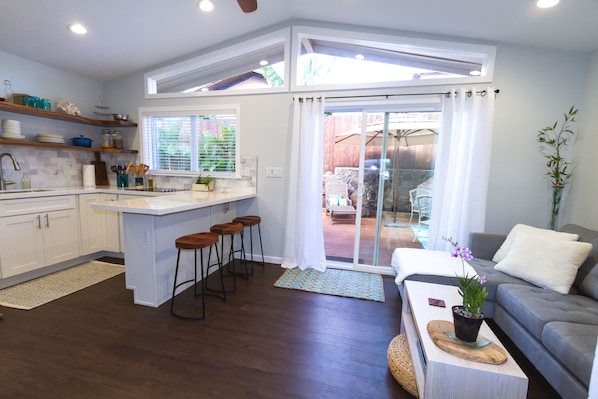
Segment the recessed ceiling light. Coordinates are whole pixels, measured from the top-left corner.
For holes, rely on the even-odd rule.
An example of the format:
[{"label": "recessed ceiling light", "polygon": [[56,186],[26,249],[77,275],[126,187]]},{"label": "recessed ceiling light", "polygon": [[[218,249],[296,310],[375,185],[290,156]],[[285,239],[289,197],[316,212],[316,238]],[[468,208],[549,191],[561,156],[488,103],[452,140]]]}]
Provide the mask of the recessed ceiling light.
[{"label": "recessed ceiling light", "polygon": [[213,10],[214,8],[214,3],[210,0],[199,0],[198,3],[197,2],[199,8],[203,11],[208,12]]},{"label": "recessed ceiling light", "polygon": [[473,70],[468,73],[472,76],[479,76],[481,75],[481,71],[477,70]]},{"label": "recessed ceiling light", "polygon": [[269,64],[268,60],[261,60],[259,63],[260,66],[265,66]]},{"label": "recessed ceiling light", "polygon": [[74,23],[67,26],[67,29],[73,33],[80,35],[83,35],[87,33],[87,29],[82,25],[78,23]]},{"label": "recessed ceiling light", "polygon": [[363,54],[357,54],[356,53],[355,58],[359,60],[364,60],[365,58]]},{"label": "recessed ceiling light", "polygon": [[537,7],[542,8],[550,8],[556,6],[559,2],[559,0],[538,0],[537,3]]}]

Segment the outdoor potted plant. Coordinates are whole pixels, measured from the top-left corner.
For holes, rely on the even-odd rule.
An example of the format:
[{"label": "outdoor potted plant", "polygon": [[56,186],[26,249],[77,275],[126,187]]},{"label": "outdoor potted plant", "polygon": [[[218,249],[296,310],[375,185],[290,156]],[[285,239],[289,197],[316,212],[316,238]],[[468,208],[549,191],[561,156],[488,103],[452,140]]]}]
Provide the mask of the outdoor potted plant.
[{"label": "outdoor potted plant", "polygon": [[567,149],[568,139],[575,134],[571,129],[571,124],[576,122],[575,117],[578,111],[573,105],[568,112],[564,116],[564,121],[558,129],[558,121],[551,126],[546,127],[537,133],[537,141],[543,145],[541,151],[547,160],[546,165],[548,168],[547,176],[549,176],[552,189],[552,203],[550,219],[550,228],[555,231],[558,227],[558,219],[563,190],[573,174],[567,169],[570,164],[566,159],[564,154]]},{"label": "outdoor potted plant", "polygon": [[194,185],[193,183],[192,187],[192,191],[203,191],[205,192],[210,191],[214,191],[214,178],[209,176],[203,176],[199,175],[196,180]]},{"label": "outdoor potted plant", "polygon": [[484,319],[482,311],[482,307],[488,295],[487,290],[483,285],[486,281],[485,276],[481,277],[476,275],[470,276],[465,273],[465,261],[472,259],[471,249],[461,246],[450,237],[442,237],[453,246],[454,250],[451,254],[451,256],[460,258],[462,265],[462,277],[458,278],[459,295],[462,297],[462,305],[453,306],[452,309],[454,324],[455,335],[459,340],[470,343],[476,342],[480,327]]}]

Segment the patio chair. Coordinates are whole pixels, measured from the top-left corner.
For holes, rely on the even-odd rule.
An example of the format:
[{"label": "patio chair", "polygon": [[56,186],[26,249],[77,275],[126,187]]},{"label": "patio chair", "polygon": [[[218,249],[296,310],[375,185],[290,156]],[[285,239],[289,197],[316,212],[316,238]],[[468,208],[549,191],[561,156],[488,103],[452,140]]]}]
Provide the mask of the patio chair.
[{"label": "patio chair", "polygon": [[325,194],[326,204],[326,214],[330,216],[330,224],[332,224],[334,216],[346,215],[353,216],[353,222],[355,221],[356,211],[348,194],[348,187],[346,183],[326,183],[326,190]]},{"label": "patio chair", "polygon": [[431,215],[432,203],[432,195],[420,195],[416,197],[416,201],[418,208],[418,226],[414,236],[413,242],[415,242],[417,238],[422,225],[429,225]]},{"label": "patio chair", "polygon": [[431,196],[431,191],[426,189],[414,188],[416,189],[409,190],[409,199],[411,206],[411,212],[409,222],[410,225],[411,223],[413,218],[413,214],[418,213],[419,215],[419,210],[418,205],[416,199],[418,196],[425,195]]}]

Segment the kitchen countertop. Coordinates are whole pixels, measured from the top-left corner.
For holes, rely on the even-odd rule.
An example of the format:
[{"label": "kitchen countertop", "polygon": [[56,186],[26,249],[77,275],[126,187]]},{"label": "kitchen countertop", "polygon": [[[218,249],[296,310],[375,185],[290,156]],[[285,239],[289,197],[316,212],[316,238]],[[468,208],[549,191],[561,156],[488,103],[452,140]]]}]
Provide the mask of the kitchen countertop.
[{"label": "kitchen countertop", "polygon": [[110,186],[98,186],[95,188],[85,188],[81,186],[72,186],[70,187],[36,188],[29,190],[8,190],[0,191],[0,200],[42,197],[65,195],[74,195],[100,193],[119,194],[126,194],[152,197],[172,195],[178,192],[160,192],[156,191],[152,192],[127,188],[127,189]]},{"label": "kitchen countertop", "polygon": [[209,192],[185,191],[166,193],[168,195],[152,196],[145,198],[126,199],[102,203],[91,204],[92,208],[97,209],[115,211],[126,213],[160,216],[193,210],[197,209],[256,197],[255,189],[254,190],[241,191],[221,192],[217,191]]},{"label": "kitchen countertop", "polygon": [[221,204],[257,197],[254,189],[227,191],[200,192],[191,190],[170,192],[148,191],[119,188],[112,186],[98,186],[94,188],[86,188],[79,186],[74,187],[42,188],[27,190],[10,190],[0,191],[0,201],[12,199],[37,198],[56,196],[101,193],[127,195],[133,195],[144,198],[125,199],[103,203],[93,204],[92,208],[129,213],[152,215],[166,215]]}]

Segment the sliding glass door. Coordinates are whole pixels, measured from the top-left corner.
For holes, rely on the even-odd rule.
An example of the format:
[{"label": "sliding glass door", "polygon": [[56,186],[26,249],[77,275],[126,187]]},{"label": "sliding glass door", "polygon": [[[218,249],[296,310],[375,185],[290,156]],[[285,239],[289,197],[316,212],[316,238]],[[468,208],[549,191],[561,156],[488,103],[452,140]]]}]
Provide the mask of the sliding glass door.
[{"label": "sliding glass door", "polygon": [[[398,247],[422,247],[420,240],[416,238],[409,222],[411,207],[409,199],[409,190],[430,181],[433,173],[433,160],[438,127],[438,114],[433,112],[362,112],[333,112],[327,116],[325,127],[326,131],[323,192],[323,223],[327,258],[333,266],[348,267],[360,270],[377,270],[390,268],[392,252]],[[402,157],[407,157],[406,162],[401,162]],[[333,187],[339,191],[332,192]]]}]

